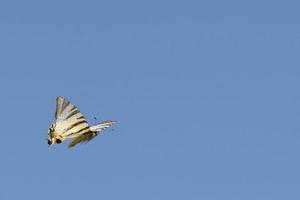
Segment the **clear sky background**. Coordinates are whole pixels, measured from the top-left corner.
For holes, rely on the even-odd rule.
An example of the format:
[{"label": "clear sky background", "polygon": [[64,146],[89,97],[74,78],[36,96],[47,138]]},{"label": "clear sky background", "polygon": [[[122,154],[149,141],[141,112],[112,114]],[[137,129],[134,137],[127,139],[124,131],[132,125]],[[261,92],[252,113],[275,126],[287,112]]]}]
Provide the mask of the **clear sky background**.
[{"label": "clear sky background", "polygon": [[[280,1],[262,0],[246,1],[191,1],[163,0],[141,1],[136,0],[88,1],[13,1],[0,1],[0,87],[1,91],[0,200],[65,199],[154,200],[300,200],[300,194],[300,78],[300,22],[299,1]],[[49,148],[46,143],[47,131],[54,118],[56,96],[64,96],[78,107],[90,123],[94,123],[93,117],[97,116],[99,120],[112,119],[119,120],[114,131],[107,131],[89,143],[69,150],[66,142]]]}]

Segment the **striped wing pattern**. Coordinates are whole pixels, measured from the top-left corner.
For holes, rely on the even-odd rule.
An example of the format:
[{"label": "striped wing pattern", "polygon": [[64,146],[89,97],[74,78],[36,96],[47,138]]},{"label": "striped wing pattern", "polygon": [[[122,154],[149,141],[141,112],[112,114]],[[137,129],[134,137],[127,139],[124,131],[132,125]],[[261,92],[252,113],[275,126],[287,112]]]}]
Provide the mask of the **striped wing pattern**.
[{"label": "striped wing pattern", "polygon": [[91,132],[85,133],[73,139],[69,145],[69,147],[72,147],[79,143],[86,142],[88,142],[98,135],[98,133],[111,126],[117,122],[114,120],[108,120],[104,121],[91,127],[90,128]]},{"label": "striped wing pattern", "polygon": [[69,102],[69,101],[62,97],[58,97],[57,100],[56,109],[57,107],[56,114],[56,125],[55,127],[56,131],[60,133],[60,136],[69,138],[76,137],[80,135],[91,131],[87,122],[84,117],[78,109],[78,108]]},{"label": "striped wing pattern", "polygon": [[91,140],[98,135],[98,133],[111,126],[117,121],[113,120],[107,120],[95,125],[91,127],[89,125],[82,114],[75,105],[71,104],[68,100],[63,97],[57,97],[56,102],[56,109],[55,116],[56,120],[51,126],[48,133],[50,139],[56,141],[58,139],[62,141],[70,138],[74,138],[69,145],[69,147],[74,147],[77,143],[87,142]]},{"label": "striped wing pattern", "polygon": [[95,132],[88,132],[90,133],[86,133],[79,136],[73,139],[68,146],[69,148],[70,146],[70,148],[75,146],[75,145],[79,143],[88,142],[97,136],[97,133]]}]

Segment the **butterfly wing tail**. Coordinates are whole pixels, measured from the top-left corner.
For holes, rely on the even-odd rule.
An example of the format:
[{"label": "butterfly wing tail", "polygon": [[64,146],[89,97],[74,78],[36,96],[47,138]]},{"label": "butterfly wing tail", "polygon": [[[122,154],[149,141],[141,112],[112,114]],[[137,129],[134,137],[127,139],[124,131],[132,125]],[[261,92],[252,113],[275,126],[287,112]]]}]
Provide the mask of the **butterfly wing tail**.
[{"label": "butterfly wing tail", "polygon": [[100,123],[90,127],[91,131],[98,132],[100,132],[107,128],[111,126],[115,123],[116,123],[116,120],[108,120],[104,121]]}]

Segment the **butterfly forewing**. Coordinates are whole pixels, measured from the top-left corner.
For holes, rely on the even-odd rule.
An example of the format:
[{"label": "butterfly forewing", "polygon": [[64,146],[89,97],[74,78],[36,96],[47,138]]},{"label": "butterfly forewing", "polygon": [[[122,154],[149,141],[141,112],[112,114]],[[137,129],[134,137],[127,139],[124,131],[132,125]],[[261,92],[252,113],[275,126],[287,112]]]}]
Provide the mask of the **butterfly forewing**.
[{"label": "butterfly forewing", "polygon": [[69,106],[73,106],[68,104],[70,104],[70,102],[69,101],[62,97],[57,97],[56,102],[56,110],[55,115],[56,119],[60,117],[62,113],[68,105]]},{"label": "butterfly forewing", "polygon": [[59,132],[60,132],[62,137],[75,137],[84,133],[90,131],[89,126],[83,115],[81,113],[77,108],[77,107],[70,103],[69,101],[62,97],[58,97],[57,99],[56,112],[56,124],[55,129]]}]

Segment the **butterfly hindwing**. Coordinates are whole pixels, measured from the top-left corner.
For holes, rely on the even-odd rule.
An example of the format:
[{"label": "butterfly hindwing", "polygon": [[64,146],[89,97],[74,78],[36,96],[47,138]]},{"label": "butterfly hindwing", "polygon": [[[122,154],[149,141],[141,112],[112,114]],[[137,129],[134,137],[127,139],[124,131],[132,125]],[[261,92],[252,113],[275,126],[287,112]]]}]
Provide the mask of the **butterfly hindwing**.
[{"label": "butterfly hindwing", "polygon": [[76,144],[84,142],[88,142],[98,135],[98,132],[100,132],[116,123],[116,121],[114,120],[107,120],[100,123],[90,127],[90,131],[87,132],[73,139],[69,145],[69,147],[74,147]]},{"label": "butterfly hindwing", "polygon": [[73,139],[68,146],[70,148],[75,146],[76,144],[84,142],[88,142],[93,139],[93,138],[97,136],[97,133],[92,131],[90,131],[88,132],[83,134]]},{"label": "butterfly hindwing", "polygon": [[104,120],[106,121],[102,121],[101,123],[91,126],[90,129],[93,131],[99,132],[102,131],[107,128],[111,126],[115,123],[117,122],[114,120]]}]

